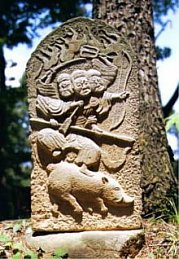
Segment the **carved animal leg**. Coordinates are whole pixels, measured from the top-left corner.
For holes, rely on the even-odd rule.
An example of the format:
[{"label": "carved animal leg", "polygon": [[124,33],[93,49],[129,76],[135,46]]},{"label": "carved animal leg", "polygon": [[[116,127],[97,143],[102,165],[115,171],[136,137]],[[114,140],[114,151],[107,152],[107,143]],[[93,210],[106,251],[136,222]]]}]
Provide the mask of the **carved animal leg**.
[{"label": "carved animal leg", "polygon": [[105,205],[102,199],[98,197],[96,200],[96,202],[98,206],[99,207],[102,214],[107,214],[108,210],[108,209]]},{"label": "carved animal leg", "polygon": [[65,194],[61,196],[62,199],[70,203],[70,205],[74,208],[74,212],[80,214],[84,211],[83,210],[81,206],[79,204],[74,196],[70,194]]}]

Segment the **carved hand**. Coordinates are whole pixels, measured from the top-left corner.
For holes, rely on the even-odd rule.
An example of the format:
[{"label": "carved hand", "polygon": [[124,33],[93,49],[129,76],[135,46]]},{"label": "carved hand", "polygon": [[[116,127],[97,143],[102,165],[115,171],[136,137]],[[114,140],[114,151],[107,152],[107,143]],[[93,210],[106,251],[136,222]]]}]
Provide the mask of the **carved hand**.
[{"label": "carved hand", "polygon": [[92,127],[90,126],[97,123],[97,119],[96,116],[92,115],[93,116],[89,116],[85,124],[85,127]]},{"label": "carved hand", "polygon": [[94,130],[96,132],[103,133],[103,130],[96,125],[94,123],[92,126],[92,130]]},{"label": "carved hand", "polygon": [[120,93],[119,98],[122,100],[127,98],[128,96],[129,98],[130,93],[128,91],[124,91]]},{"label": "carved hand", "polygon": [[53,127],[58,127],[59,124],[57,120],[53,119],[50,119],[50,125]]},{"label": "carved hand", "polygon": [[111,107],[111,103],[110,100],[106,99],[101,99],[100,104],[96,111],[99,115],[102,115],[108,112]]},{"label": "carved hand", "polygon": [[84,101],[83,100],[79,100],[81,101],[72,102],[70,106],[72,107],[70,108],[77,107],[82,107],[84,105]]}]

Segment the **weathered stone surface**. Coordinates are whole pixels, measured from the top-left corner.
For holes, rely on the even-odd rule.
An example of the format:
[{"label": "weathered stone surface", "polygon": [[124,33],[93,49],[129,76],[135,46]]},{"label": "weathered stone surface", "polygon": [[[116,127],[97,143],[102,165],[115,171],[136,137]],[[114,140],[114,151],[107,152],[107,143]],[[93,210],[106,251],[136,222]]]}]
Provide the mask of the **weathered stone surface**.
[{"label": "weathered stone surface", "polygon": [[68,258],[122,258],[122,256],[133,258],[138,253],[142,246],[144,242],[144,235],[142,230],[130,230],[126,231],[89,231],[74,233],[70,233],[50,234],[38,236],[34,236],[30,233],[26,235],[26,243],[29,248],[33,250],[37,250],[40,248],[47,253],[52,253],[56,250],[60,248],[62,251],[66,251],[68,255]]},{"label": "weathered stone surface", "polygon": [[83,18],[78,18],[66,22],[44,39],[36,49],[28,63],[27,70],[28,97],[31,128],[32,129],[30,137],[32,148],[32,155],[34,166],[32,174],[32,222],[34,231],[67,231],[136,229],[141,227],[141,197],[140,180],[141,176],[138,133],[139,123],[139,92],[137,74],[136,58],[129,44],[119,35],[117,30],[101,22]]}]

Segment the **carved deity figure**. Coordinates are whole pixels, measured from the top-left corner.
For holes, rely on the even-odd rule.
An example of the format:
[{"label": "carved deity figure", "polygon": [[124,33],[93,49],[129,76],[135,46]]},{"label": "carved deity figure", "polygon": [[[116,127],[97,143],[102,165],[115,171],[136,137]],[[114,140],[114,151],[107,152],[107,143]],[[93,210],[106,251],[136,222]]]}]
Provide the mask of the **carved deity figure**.
[{"label": "carved deity figure", "polygon": [[94,69],[85,70],[77,69],[70,74],[62,73],[57,77],[57,88],[59,95],[59,99],[55,99],[38,95],[37,102],[37,110],[43,114],[46,119],[49,119],[51,126],[58,126],[59,121],[61,123],[58,130],[47,128],[40,131],[37,136],[38,144],[44,149],[51,153],[52,157],[56,158],[63,154],[66,155],[66,150],[73,149],[78,153],[77,157],[74,162],[78,165],[89,168],[93,168],[97,169],[99,165],[101,157],[101,151],[97,144],[92,140],[78,134],[71,133],[67,134],[72,124],[85,128],[87,128],[101,132],[105,131],[101,129],[96,125],[101,116],[109,112],[113,100],[121,100],[126,98],[128,94],[127,92],[117,93],[110,93],[105,91],[109,82],[102,79],[101,74],[98,70]]},{"label": "carved deity figure", "polygon": [[[51,208],[50,221],[52,217],[60,218],[62,214],[72,220],[68,215],[75,218],[81,214],[81,222],[86,214],[100,213],[104,219],[110,213],[115,215],[121,206],[128,206],[132,208],[134,204],[134,198],[126,193],[119,183],[120,171],[126,163],[129,154],[135,141],[134,135],[130,134],[130,128],[125,132],[125,127],[120,131],[120,127],[125,119],[125,103],[131,99],[131,92],[127,87],[132,67],[132,60],[128,51],[124,50],[124,44],[120,44],[120,36],[107,28],[84,26],[79,22],[72,27],[65,25],[58,36],[52,37],[49,44],[45,44],[33,55],[31,68],[35,70],[32,79],[28,79],[29,85],[33,85],[29,92],[31,116],[30,120],[32,129],[33,151],[35,164],[33,173],[39,176],[39,183],[44,179],[45,190],[49,198],[49,203],[58,207],[55,213]],[[44,210],[49,206],[44,205]],[[84,227],[78,229],[86,229]]]}]

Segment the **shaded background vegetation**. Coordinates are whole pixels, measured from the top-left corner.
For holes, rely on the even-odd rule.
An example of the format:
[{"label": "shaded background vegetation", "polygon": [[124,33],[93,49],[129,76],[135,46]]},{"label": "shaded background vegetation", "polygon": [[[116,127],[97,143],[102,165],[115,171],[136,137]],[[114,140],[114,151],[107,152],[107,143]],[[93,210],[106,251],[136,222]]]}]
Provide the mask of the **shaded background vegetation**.
[{"label": "shaded background vegetation", "polygon": [[[28,124],[27,101],[27,96],[25,80],[23,76],[19,88],[14,88],[6,84],[5,75],[6,61],[4,55],[4,47],[12,48],[20,43],[23,43],[31,46],[33,38],[37,36],[37,29],[52,25],[60,21],[62,22],[70,18],[77,16],[87,16],[88,14],[84,4],[93,2],[86,0],[55,0],[51,1],[23,0],[7,0],[0,3],[0,92],[0,219],[21,218],[30,216],[30,173],[31,169],[30,156],[30,148],[28,145]],[[178,0],[153,0],[154,18],[155,22],[161,25],[161,30],[157,36],[158,38],[167,25],[162,19],[163,16],[168,14],[169,9],[175,11],[178,7]],[[171,93],[171,98],[167,105],[163,108],[165,117],[172,113],[172,108],[177,98],[177,88],[174,94]],[[163,49],[158,46],[156,48],[158,59],[163,59],[171,55],[171,50],[167,46]],[[12,63],[12,66],[16,64]]]}]

